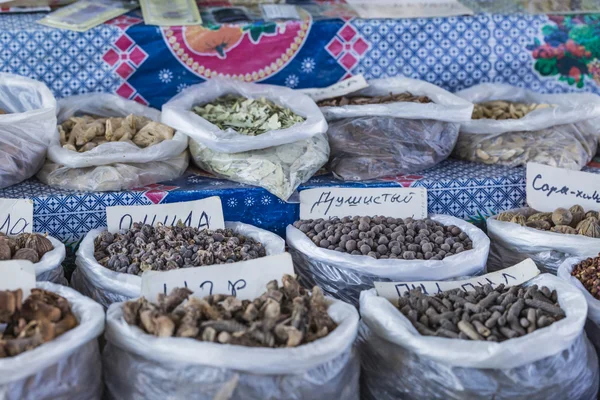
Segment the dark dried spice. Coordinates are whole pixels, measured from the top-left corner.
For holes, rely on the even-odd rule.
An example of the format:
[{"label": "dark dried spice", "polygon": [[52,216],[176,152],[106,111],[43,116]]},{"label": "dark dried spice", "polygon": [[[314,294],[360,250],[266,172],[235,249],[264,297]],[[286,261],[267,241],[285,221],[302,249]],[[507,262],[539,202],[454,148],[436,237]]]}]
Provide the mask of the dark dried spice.
[{"label": "dark dried spice", "polygon": [[571,272],[571,275],[578,279],[593,297],[600,300],[600,253],[599,256],[592,258],[588,258],[580,262],[574,266]]}]

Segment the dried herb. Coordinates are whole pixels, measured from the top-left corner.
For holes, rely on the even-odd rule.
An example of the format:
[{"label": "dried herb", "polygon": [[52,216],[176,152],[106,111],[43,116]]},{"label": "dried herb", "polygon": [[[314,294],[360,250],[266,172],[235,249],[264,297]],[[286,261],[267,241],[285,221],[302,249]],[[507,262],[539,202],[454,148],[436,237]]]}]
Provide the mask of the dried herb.
[{"label": "dried herb", "polygon": [[224,130],[229,128],[233,129],[239,133],[251,136],[256,136],[272,130],[286,129],[298,123],[304,122],[304,118],[296,114],[289,109],[280,106],[264,98],[252,99],[230,94],[218,98],[207,104],[203,105],[194,106],[193,111],[200,116]]},{"label": "dried herb", "polygon": [[342,96],[323,100],[317,103],[319,107],[355,105],[378,104],[386,104],[398,102],[432,103],[432,100],[426,96],[418,96],[414,95],[409,92],[403,92],[403,93],[384,95],[386,96]]},{"label": "dried herb", "polygon": [[310,295],[292,276],[284,275],[282,279],[283,285],[279,286],[276,280],[269,282],[265,293],[252,301],[240,300],[233,296],[213,295],[202,298],[189,297],[192,292],[185,288],[176,288],[167,296],[160,294],[156,305],[143,297],[137,300],[123,303],[123,317],[128,324],[138,326],[147,333],[161,337],[187,337],[202,341],[257,347],[294,347],[311,342],[326,336],[336,328],[336,324],[327,313],[328,303],[319,287],[315,286]]}]

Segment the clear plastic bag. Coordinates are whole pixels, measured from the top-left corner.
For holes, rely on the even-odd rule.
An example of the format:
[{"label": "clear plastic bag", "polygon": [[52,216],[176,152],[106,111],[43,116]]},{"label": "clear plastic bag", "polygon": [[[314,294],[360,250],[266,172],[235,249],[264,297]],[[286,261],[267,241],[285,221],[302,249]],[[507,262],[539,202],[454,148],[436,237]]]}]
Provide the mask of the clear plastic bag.
[{"label": "clear plastic bag", "polygon": [[128,325],[122,317],[122,303],[112,304],[107,312],[106,347],[103,354],[104,374],[108,398],[114,400],[160,400],[168,398],[179,399],[209,400],[218,399],[239,400],[286,399],[326,400],[334,398],[341,400],[359,400],[359,361],[352,347],[358,327],[358,313],[354,307],[339,301],[333,301],[328,310],[331,317],[339,325],[329,335],[314,342],[294,348],[269,348],[247,347],[198,341],[190,338],[160,338],[147,334],[137,327]]},{"label": "clear plastic bag", "polygon": [[268,148],[238,153],[223,153],[214,151],[195,140],[190,140],[190,152],[195,163],[201,168],[216,175],[233,181],[262,187],[286,202],[299,185],[311,178],[321,167],[327,163],[329,156],[329,145],[325,134],[317,134],[309,139]]},{"label": "clear plastic bag", "polygon": [[526,103],[550,104],[554,107],[535,110],[518,119],[495,120],[491,119],[482,119],[472,120],[461,124],[459,136],[454,154],[457,158],[489,164],[497,164],[513,167],[523,165],[530,161],[567,169],[580,170],[590,161],[596,153],[600,131],[600,97],[589,93],[556,94],[542,94],[504,84],[480,84],[455,94],[474,103],[501,100]]},{"label": "clear plastic bag", "polygon": [[0,115],[0,188],[4,188],[22,181],[31,177],[40,169],[44,162],[48,146],[56,128],[56,101],[48,88],[41,82],[19,76],[6,73],[0,73],[0,108],[8,113]]},{"label": "clear plastic bag", "polygon": [[[496,215],[487,219],[487,232],[491,241],[490,252],[487,267],[488,272],[497,271],[514,265],[528,258],[532,259],[541,271],[556,274],[559,266],[570,256],[588,257],[597,255],[600,243],[600,239],[588,237],[583,235],[572,235],[538,230],[510,222],[498,221]],[[534,212],[531,208],[523,208],[508,211],[518,211],[528,216]]]},{"label": "clear plastic bag", "polygon": [[360,310],[362,320],[356,345],[361,358],[361,393],[363,399],[481,399],[562,400],[567,399],[590,400],[596,398],[598,391],[598,359],[583,330],[587,311],[587,306],[584,297],[575,287],[549,274],[543,274],[528,282],[532,284],[544,285],[557,290],[560,305],[565,310],[567,317],[547,327],[521,337],[500,343],[441,338],[420,335],[407,318],[386,299],[377,296],[374,289],[361,293]]},{"label": "clear plastic bag", "polygon": [[[94,256],[94,240],[105,228],[92,230],[86,234],[78,249],[75,262],[76,268],[71,278],[71,286],[81,293],[93,299],[106,308],[112,303],[124,301],[141,296],[141,276],[117,272],[109,269],[98,263]],[[240,234],[247,236],[263,244],[266,250],[267,255],[275,255],[285,252],[285,242],[277,235],[268,231],[240,222],[230,222],[226,221],[225,226]]]},{"label": "clear plastic bag", "polygon": [[[59,133],[55,126],[51,144],[48,150],[48,160],[38,174],[38,178],[48,185],[83,191],[113,191],[129,189],[153,183],[174,179],[182,175],[187,168],[189,161],[187,151],[188,139],[182,132],[176,132],[173,138],[144,148],[128,142],[111,142],[102,144],[88,151],[80,153],[63,148],[60,143]],[[162,116],[159,111],[142,105],[134,101],[124,99],[115,95],[104,93],[93,93],[73,96],[59,100],[57,122],[61,123],[72,116],[88,114],[103,117],[125,117],[130,114],[146,117],[158,122]]]},{"label": "clear plastic bag", "polygon": [[58,294],[68,300],[79,323],[77,327],[47,343],[16,356],[0,359],[0,397],[4,400],[100,400],[102,396],[101,360],[97,340],[104,330],[104,311],[101,306],[70,288],[47,282],[38,282],[37,287]]},{"label": "clear plastic bag", "polygon": [[370,256],[352,255],[318,247],[303,233],[292,225],[286,227],[286,239],[288,250],[292,256],[296,272],[303,286],[308,287],[319,286],[326,294],[357,306],[361,291],[372,288],[374,282],[385,281],[389,282],[398,281],[441,280],[453,279],[468,276],[480,275],[484,270],[491,242],[480,229],[463,220],[448,215],[431,215],[430,218],[445,225],[455,225],[464,231],[473,242],[473,249],[439,260],[374,259]]}]

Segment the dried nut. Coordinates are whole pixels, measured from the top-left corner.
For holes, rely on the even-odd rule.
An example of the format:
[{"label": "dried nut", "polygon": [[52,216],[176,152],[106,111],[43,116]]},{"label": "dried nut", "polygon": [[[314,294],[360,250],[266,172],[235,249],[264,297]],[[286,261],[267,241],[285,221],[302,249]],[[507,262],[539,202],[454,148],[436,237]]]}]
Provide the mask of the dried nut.
[{"label": "dried nut", "polygon": [[552,232],[564,234],[571,234],[575,235],[578,234],[577,230],[567,225],[559,225],[555,226],[550,229]]},{"label": "dried nut", "polygon": [[516,214],[511,220],[510,222],[518,224],[522,226],[525,226],[527,221],[527,219],[524,215],[518,214]]},{"label": "dried nut", "polygon": [[498,215],[496,219],[498,220],[496,221],[510,222],[516,214],[512,212],[510,212],[506,211],[508,212],[503,212],[499,214]]},{"label": "dried nut", "polygon": [[532,228],[546,231],[551,229],[551,225],[550,222],[543,220],[536,220],[532,221],[528,221],[526,222],[526,226]]},{"label": "dried nut", "polygon": [[570,211],[564,208],[557,208],[552,214],[552,220],[555,225],[568,225],[571,223],[572,219],[572,215]]},{"label": "dried nut", "polygon": [[39,258],[43,257],[44,254],[53,250],[54,248],[51,241],[44,236],[37,234],[31,234],[27,239],[23,247],[28,248],[35,250]]},{"label": "dried nut", "polygon": [[547,221],[548,223],[552,223],[552,213],[546,212],[540,212],[530,215],[527,219],[527,221],[540,221],[538,220]]},{"label": "dried nut", "polygon": [[600,225],[597,219],[593,217],[585,219],[578,224],[576,229],[579,234],[594,238],[600,238]]},{"label": "dried nut", "polygon": [[0,260],[10,260],[12,256],[12,253],[8,240],[3,237],[0,240]]},{"label": "dried nut", "polygon": [[36,251],[32,249],[28,248],[22,248],[18,250],[17,250],[13,257],[14,260],[27,260],[33,263],[35,263],[39,262],[39,257]]},{"label": "dried nut", "polygon": [[593,217],[597,219],[599,219],[599,213],[596,211],[595,211],[592,210],[585,213],[585,218]]}]

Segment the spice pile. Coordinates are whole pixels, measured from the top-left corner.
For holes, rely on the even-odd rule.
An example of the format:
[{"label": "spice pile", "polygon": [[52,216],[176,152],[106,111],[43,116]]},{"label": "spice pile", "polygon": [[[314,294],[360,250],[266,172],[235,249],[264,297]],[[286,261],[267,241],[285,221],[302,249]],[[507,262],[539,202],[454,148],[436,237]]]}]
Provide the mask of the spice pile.
[{"label": "spice pile", "polygon": [[600,238],[600,231],[599,214],[595,211],[591,211],[585,212],[581,206],[575,205],[568,209],[562,208],[558,208],[552,212],[539,212],[535,210],[523,212],[522,213],[509,211],[500,213],[497,217],[498,221],[510,222],[535,229],[565,234],[582,235],[595,238]]},{"label": "spice pile", "polygon": [[518,119],[523,117],[532,111],[552,107],[550,104],[537,104],[533,103],[531,104],[507,101],[499,100],[492,101],[475,104],[472,116],[472,119],[493,119],[497,120],[514,119]]},{"label": "spice pile", "polygon": [[0,261],[11,260],[27,260],[36,263],[40,261],[44,254],[53,250],[54,248],[51,241],[43,235],[37,234],[23,233],[15,237],[11,237],[0,233]]},{"label": "spice pile", "polygon": [[409,260],[413,259],[438,260],[472,249],[472,242],[467,234],[455,225],[445,226],[431,219],[419,220],[383,217],[384,216],[366,217],[353,216],[355,217],[334,218],[330,220],[319,219],[313,220],[301,220],[294,222],[294,226],[306,235],[319,247],[355,255],[366,255],[378,259],[402,259]]},{"label": "spice pile", "polygon": [[213,295],[202,298],[188,298],[192,292],[185,288],[174,289],[169,296],[159,295],[158,304],[153,304],[143,297],[135,301],[126,302],[123,306],[124,319],[128,324],[138,326],[147,333],[161,337],[187,337],[203,341],[257,347],[294,347],[311,342],[326,336],[337,327],[327,312],[328,304],[320,288],[314,286],[311,296],[291,275],[283,275],[281,288],[275,279],[268,283],[266,292],[252,301],[240,300],[233,296]]},{"label": "spice pile", "polygon": [[207,104],[203,105],[194,106],[193,111],[201,117],[214,124],[223,130],[230,128],[235,130],[236,132],[250,136],[256,136],[272,130],[285,129],[289,128],[295,124],[304,122],[304,118],[296,114],[289,109],[280,106],[264,98],[255,99],[251,99],[236,95],[229,94],[218,98]]},{"label": "spice pile", "polygon": [[432,103],[432,100],[426,96],[418,96],[414,95],[409,92],[403,92],[403,93],[384,95],[386,96],[343,96],[322,100],[317,103],[319,107],[321,107],[355,105],[378,104],[386,104],[398,102]]},{"label": "spice pile", "polygon": [[474,292],[465,292],[460,289],[456,289],[429,296],[422,293],[420,288],[412,289],[397,300],[396,306],[411,322],[421,335],[434,336],[467,340],[484,340],[498,342],[526,335],[562,319],[566,316],[558,303],[557,292],[544,286],[540,288],[536,285],[525,287],[515,286],[508,288],[502,284],[494,288],[488,284],[482,287],[476,286]]},{"label": "spice pile", "polygon": [[574,266],[570,274],[579,280],[592,296],[599,300],[600,300],[600,253],[598,257],[590,258],[585,259]]},{"label": "spice pile", "polygon": [[23,292],[19,289],[15,291],[0,291],[0,324],[7,324],[5,329],[0,334],[0,358],[15,356],[19,354],[32,349],[52,340],[77,326],[78,322],[70,307],[68,300],[54,293],[39,289],[32,289],[31,295],[22,303]]},{"label": "spice pile", "polygon": [[104,143],[113,142],[130,142],[141,148],[147,147],[173,138],[174,130],[168,126],[145,117],[131,114],[126,117],[113,117],[107,118],[87,115],[70,118],[58,126],[62,147],[73,151],[86,152]]},{"label": "spice pile", "polygon": [[191,267],[230,263],[249,260],[266,256],[266,249],[262,244],[252,239],[236,233],[232,229],[203,230],[178,224],[177,226],[168,226],[160,224],[155,227],[146,224],[134,223],[131,229],[115,234],[105,231],[99,234],[94,241],[95,250],[94,255],[97,261],[102,265],[117,272],[141,275],[144,271],[151,270],[163,271]]}]

